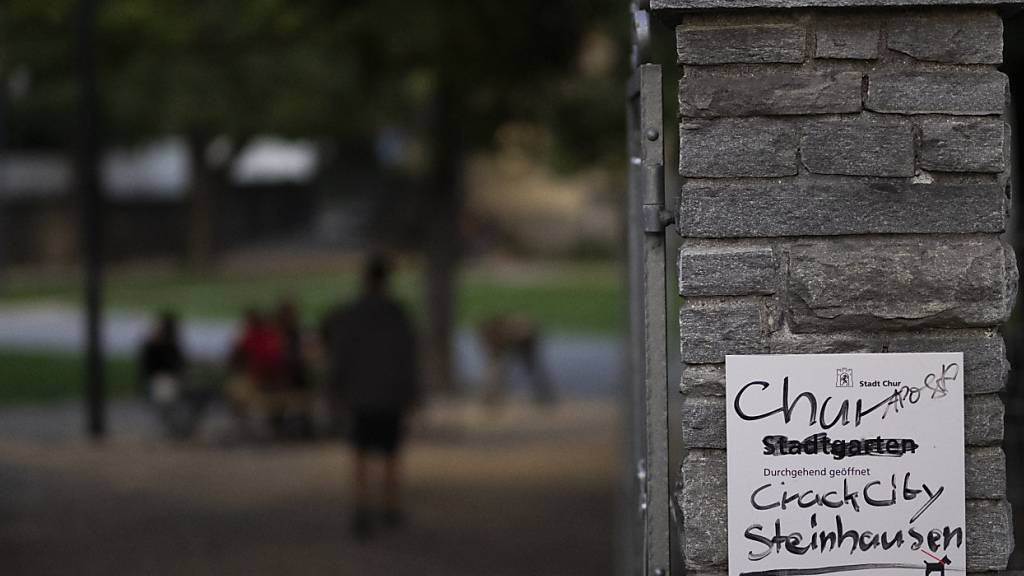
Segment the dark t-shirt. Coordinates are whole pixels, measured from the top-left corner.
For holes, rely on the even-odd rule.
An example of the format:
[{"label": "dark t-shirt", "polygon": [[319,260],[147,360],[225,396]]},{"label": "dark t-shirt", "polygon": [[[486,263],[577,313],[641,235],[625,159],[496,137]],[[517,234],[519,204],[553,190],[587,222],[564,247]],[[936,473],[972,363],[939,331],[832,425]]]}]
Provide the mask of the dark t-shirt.
[{"label": "dark t-shirt", "polygon": [[351,304],[332,311],[325,320],[322,328],[329,358],[329,381],[336,398],[356,412],[402,411],[417,401],[418,381],[415,338],[411,323],[400,304],[388,296],[366,295]]},{"label": "dark t-shirt", "polygon": [[185,369],[185,359],[176,342],[164,342],[156,340],[148,340],[139,351],[138,365],[139,369],[137,387],[140,394],[148,395],[151,381],[156,375],[168,375],[181,378]]},{"label": "dark t-shirt", "polygon": [[141,376],[147,379],[159,374],[168,374],[176,376],[180,376],[184,369],[184,358],[176,343],[168,343],[156,341],[148,341],[142,348],[140,354],[140,366]]}]

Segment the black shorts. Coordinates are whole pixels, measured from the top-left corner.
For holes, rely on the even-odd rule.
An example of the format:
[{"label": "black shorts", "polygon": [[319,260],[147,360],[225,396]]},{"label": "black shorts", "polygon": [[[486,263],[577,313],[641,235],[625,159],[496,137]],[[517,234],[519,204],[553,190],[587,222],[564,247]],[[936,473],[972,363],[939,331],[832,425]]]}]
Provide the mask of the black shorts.
[{"label": "black shorts", "polygon": [[360,451],[380,452],[386,454],[393,454],[398,448],[401,442],[403,434],[403,420],[402,413],[398,411],[376,411],[374,412],[356,412],[354,416],[352,440],[356,448]]}]

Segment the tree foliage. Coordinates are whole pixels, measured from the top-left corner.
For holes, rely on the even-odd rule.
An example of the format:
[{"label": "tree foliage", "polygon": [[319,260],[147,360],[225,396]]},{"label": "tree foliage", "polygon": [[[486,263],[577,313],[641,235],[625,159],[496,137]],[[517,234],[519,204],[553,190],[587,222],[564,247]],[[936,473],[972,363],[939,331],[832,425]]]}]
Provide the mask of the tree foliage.
[{"label": "tree foliage", "polygon": [[[429,155],[417,204],[424,230],[418,232],[427,267],[428,379],[437,388],[454,388],[452,363],[453,294],[460,249],[461,177],[467,152],[493,144],[498,128],[513,121],[543,127],[557,146],[541,147],[537,155],[563,167],[596,162],[621,151],[622,64],[587,71],[582,63],[586,38],[598,34],[610,40],[613,54],[625,55],[626,4],[621,0],[545,0],[541,2],[486,0],[98,0],[99,75],[108,143],[121,143],[167,134],[180,134],[188,141],[194,170],[189,199],[188,259],[196,269],[208,266],[216,246],[217,191],[226,186],[225,165],[211,166],[206,153],[214,139],[225,134],[237,143],[262,132],[335,140],[361,134],[368,141],[384,126],[398,127],[426,145]],[[29,77],[28,87],[12,97],[6,114],[13,117],[11,139],[15,145],[66,144],[67,127],[73,126],[73,80],[69,39],[73,0],[7,0],[0,9],[0,81]]]},{"label": "tree foliage", "polygon": [[[208,137],[223,134],[244,138],[255,133],[332,137],[371,133],[381,125],[425,126],[424,114],[442,86],[457,96],[460,138],[469,148],[491,144],[496,127],[512,119],[545,123],[583,161],[594,161],[603,141],[618,143],[621,89],[618,70],[604,78],[581,78],[577,71],[582,41],[589,32],[600,31],[622,42],[626,8],[616,0],[552,0],[541,3],[494,0],[355,0],[340,2],[333,0],[100,0],[98,31],[100,78],[108,141],[123,142],[169,133]],[[8,0],[0,10],[0,76],[7,87],[9,140],[22,145],[65,145],[74,110],[72,35],[73,0]]]}]

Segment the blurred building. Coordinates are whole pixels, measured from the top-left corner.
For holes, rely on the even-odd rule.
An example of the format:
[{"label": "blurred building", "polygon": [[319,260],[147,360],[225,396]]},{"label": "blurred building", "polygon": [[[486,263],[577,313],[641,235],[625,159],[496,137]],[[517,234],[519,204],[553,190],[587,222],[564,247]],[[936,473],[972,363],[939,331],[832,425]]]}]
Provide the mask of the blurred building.
[{"label": "blurred building", "polygon": [[[186,207],[192,168],[185,143],[178,138],[168,138],[129,149],[115,149],[104,155],[102,167],[102,185],[107,202],[106,253],[112,260],[180,255],[184,250]],[[321,159],[317,147],[309,142],[259,137],[238,154],[229,170],[230,185],[221,199],[217,217],[219,241],[226,248],[274,239],[309,229],[316,213],[316,180]],[[76,203],[73,191],[73,167],[71,157],[60,153],[7,151],[0,160],[0,205],[6,218],[0,234],[9,263],[67,263],[75,260],[78,245]]]},{"label": "blurred building", "polygon": [[[218,197],[214,225],[218,250],[229,250],[281,243],[344,247],[381,243],[397,246],[416,246],[422,233],[425,196],[420,193],[406,164],[423,163],[415,143],[387,132],[377,142],[317,143],[268,137],[254,139],[233,157],[227,170],[228,185]],[[604,256],[614,253],[618,235],[618,196],[612,175],[600,168],[569,174],[556,174],[540,159],[524,150],[530,146],[514,138],[497,150],[473,156],[467,167],[467,208],[463,231],[470,253],[496,252],[548,256]],[[113,149],[103,157],[102,184],[107,203],[105,253],[110,260],[181,257],[185,252],[192,163],[185,141],[171,137],[130,148]],[[55,152],[9,151],[0,160],[0,206],[6,222],[0,229],[7,264],[68,264],[76,260],[79,237],[71,157]],[[230,156],[224,145],[212,145],[209,156]]]},{"label": "blurred building", "polygon": [[469,223],[468,238],[479,250],[495,250],[558,257],[614,256],[620,235],[622,192],[613,172],[606,167],[597,166],[560,174],[542,156],[546,147],[544,131],[529,126],[511,125],[499,130],[497,150],[474,155],[468,163],[466,179]]}]

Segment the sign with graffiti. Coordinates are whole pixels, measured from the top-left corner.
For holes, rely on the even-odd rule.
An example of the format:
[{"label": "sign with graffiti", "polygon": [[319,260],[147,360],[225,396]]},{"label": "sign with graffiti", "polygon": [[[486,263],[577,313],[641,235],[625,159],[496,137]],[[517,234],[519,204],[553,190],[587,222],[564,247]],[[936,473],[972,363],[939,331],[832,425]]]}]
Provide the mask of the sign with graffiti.
[{"label": "sign with graffiti", "polygon": [[806,576],[839,573],[903,576],[939,576],[965,572],[965,528],[963,362],[962,353],[929,353],[921,354],[860,354],[729,356],[726,361],[727,396],[729,576]]}]

